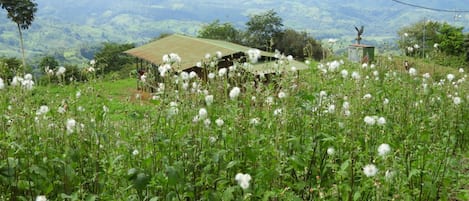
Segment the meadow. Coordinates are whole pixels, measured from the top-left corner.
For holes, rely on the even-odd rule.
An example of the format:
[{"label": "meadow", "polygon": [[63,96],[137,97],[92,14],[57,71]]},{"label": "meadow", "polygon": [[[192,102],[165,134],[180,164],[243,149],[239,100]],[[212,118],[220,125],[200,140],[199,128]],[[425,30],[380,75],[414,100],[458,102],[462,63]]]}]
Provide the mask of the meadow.
[{"label": "meadow", "polygon": [[321,63],[311,62],[309,70],[286,72],[264,83],[253,82],[254,76],[243,72],[244,64],[236,64],[229,69],[217,70],[208,60],[202,64],[211,72],[206,81],[185,73],[173,75],[168,72],[160,83],[152,83],[153,76],[148,74],[139,86],[155,86],[153,93],[136,90],[136,78],[120,80],[105,80],[90,76],[89,82],[53,85],[16,86],[8,85],[6,80],[0,83],[0,200],[227,200],[464,200],[469,200],[469,135],[469,88],[466,71],[433,66],[415,62],[409,71],[403,70],[401,58],[379,58],[375,64],[365,65],[347,62],[339,59]]}]

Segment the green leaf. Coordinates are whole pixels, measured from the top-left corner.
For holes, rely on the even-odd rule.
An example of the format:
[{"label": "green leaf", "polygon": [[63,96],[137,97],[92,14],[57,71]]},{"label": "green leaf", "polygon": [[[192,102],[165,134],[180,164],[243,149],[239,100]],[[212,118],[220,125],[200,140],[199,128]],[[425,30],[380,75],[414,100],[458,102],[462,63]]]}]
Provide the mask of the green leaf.
[{"label": "green leaf", "polygon": [[235,190],[235,188],[233,187],[229,187],[224,191],[223,195],[223,199],[221,200],[225,201],[229,201],[234,199],[233,193]]},{"label": "green leaf", "polygon": [[361,195],[360,191],[356,191],[358,192],[355,192],[353,196],[353,200],[358,200],[361,196]]},{"label": "green leaf", "polygon": [[168,183],[171,185],[176,185],[180,180],[180,176],[178,172],[174,167],[170,166],[168,166],[165,171],[168,178]]},{"label": "green leaf", "polygon": [[139,173],[138,173],[136,178],[135,178],[133,182],[136,189],[140,191],[144,190],[148,184],[150,180],[150,176],[148,174],[141,172]]},{"label": "green leaf", "polygon": [[229,169],[233,167],[239,163],[236,161],[230,161],[226,167],[226,169]]},{"label": "green leaf", "polygon": [[90,194],[88,195],[87,195],[85,200],[88,201],[95,201],[97,197],[98,196]]}]

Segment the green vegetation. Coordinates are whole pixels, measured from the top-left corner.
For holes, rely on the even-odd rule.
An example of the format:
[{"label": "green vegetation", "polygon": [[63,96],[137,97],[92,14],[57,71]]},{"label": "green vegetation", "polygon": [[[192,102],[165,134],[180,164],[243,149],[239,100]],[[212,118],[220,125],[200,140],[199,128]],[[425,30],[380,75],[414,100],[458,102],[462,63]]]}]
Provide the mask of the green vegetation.
[{"label": "green vegetation", "polygon": [[467,54],[468,49],[464,42],[465,36],[463,33],[463,27],[455,27],[448,24],[435,21],[422,21],[403,28],[398,32],[400,38],[399,43],[399,47],[404,50],[405,54],[409,56],[426,58],[431,57],[432,60],[441,65],[449,66],[457,68],[464,66],[466,66]]},{"label": "green vegetation", "polygon": [[426,73],[433,68],[424,63],[412,62],[417,71],[404,72],[401,65],[403,58],[378,58],[378,65],[361,65],[338,61],[319,64],[306,71],[286,73],[279,77],[273,77],[265,84],[239,81],[253,79],[252,75],[242,73],[243,64],[238,64],[227,72],[212,72],[215,76],[206,82],[183,74],[176,77],[168,75],[161,84],[155,85],[155,94],[135,90],[136,81],[132,79],[105,82],[91,75],[89,81],[84,83],[73,82],[66,86],[37,86],[31,90],[8,85],[1,88],[0,107],[4,111],[0,123],[0,200],[32,200],[40,194],[51,200],[338,200],[467,200],[469,196],[467,189],[468,142],[469,127],[464,120],[469,118],[469,89],[466,72],[440,67],[439,75]]},{"label": "green vegetation", "polygon": [[220,24],[219,19],[209,24],[204,26],[199,30],[198,37],[205,38],[223,40],[242,44],[251,47],[273,52],[273,51],[277,50],[287,55],[291,55],[297,59],[302,60],[306,58],[312,58],[319,60],[324,58],[324,51],[319,42],[305,32],[301,32],[291,29],[283,29],[282,18],[278,16],[276,12],[272,10],[270,10],[263,13],[252,15],[246,24],[247,30],[238,30],[230,23],[226,23]]},{"label": "green vegetation", "polygon": [[24,51],[23,34],[21,30],[24,29],[29,29],[32,24],[34,20],[35,14],[37,10],[37,4],[30,0],[17,0],[13,1],[9,0],[0,0],[0,6],[7,11],[7,15],[9,19],[16,23],[20,39],[21,48],[22,52],[23,66],[23,74],[26,69],[26,59]]}]

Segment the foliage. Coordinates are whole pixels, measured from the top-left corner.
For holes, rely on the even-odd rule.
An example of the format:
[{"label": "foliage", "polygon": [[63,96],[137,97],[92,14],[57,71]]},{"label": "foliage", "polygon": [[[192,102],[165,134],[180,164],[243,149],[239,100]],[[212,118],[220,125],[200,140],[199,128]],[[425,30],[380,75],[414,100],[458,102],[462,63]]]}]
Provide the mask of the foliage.
[{"label": "foliage", "polygon": [[12,79],[15,75],[19,74],[19,73],[21,69],[21,61],[16,58],[12,57],[0,57],[0,78],[6,79],[7,81]]},{"label": "foliage", "polygon": [[438,47],[443,52],[449,55],[451,55],[458,56],[463,54],[464,52],[464,40],[463,27],[455,27],[450,25],[446,23],[443,23],[440,27],[438,31],[437,39]]},{"label": "foliage", "polygon": [[274,38],[282,31],[283,26],[282,22],[282,18],[278,16],[274,10],[268,10],[268,11],[258,14],[251,15],[249,20],[246,24],[247,29],[245,33],[246,34],[245,38],[246,42],[245,43],[252,47],[261,49],[262,50],[267,50],[272,47]]},{"label": "foliage", "polygon": [[21,29],[28,29],[32,24],[34,20],[35,14],[37,10],[37,4],[32,0],[14,0],[16,1],[8,0],[0,0],[0,6],[7,11],[7,15],[13,22],[17,24],[21,45],[22,54],[23,58],[23,72],[25,71],[26,65],[26,60],[24,52],[23,38]]},{"label": "foliage", "polygon": [[46,67],[53,70],[54,69],[59,65],[58,61],[52,56],[46,56],[42,58],[39,64],[39,68],[42,70],[45,70],[46,68]]},{"label": "foliage", "polygon": [[238,30],[230,23],[225,23],[221,24],[219,20],[216,20],[206,25],[202,26],[198,33],[198,37],[203,38],[222,40],[236,43],[240,43],[240,34]]},{"label": "foliage", "polygon": [[401,28],[398,33],[400,37],[399,43],[399,47],[405,51],[406,55],[413,56],[423,57],[424,52],[425,50],[425,56],[435,48],[447,55],[459,56],[463,54],[465,50],[463,49],[464,37],[462,32],[463,28],[461,27],[455,27],[448,24],[435,21],[419,21],[417,23]]},{"label": "foliage", "polygon": [[97,65],[97,71],[104,73],[110,73],[108,72],[118,71],[128,64],[132,64],[134,61],[133,57],[130,56],[123,53],[125,51],[135,47],[133,44],[126,44],[112,43],[108,42],[104,43],[102,49],[97,52],[94,57],[96,61]]},{"label": "foliage", "polygon": [[424,76],[404,71],[400,65],[401,61],[386,59],[378,65],[366,66],[338,61],[323,63],[301,72],[286,72],[280,76],[270,76],[270,82],[238,82],[245,79],[256,79],[250,74],[242,74],[245,63],[237,63],[223,74],[213,68],[209,69],[215,76],[204,81],[181,74],[167,75],[155,88],[155,93],[136,91],[134,79],[105,82],[99,80],[59,87],[37,87],[31,91],[11,86],[1,89],[0,108],[4,113],[0,118],[0,196],[1,200],[33,200],[38,195],[44,195],[50,200],[227,200],[461,200],[469,196],[464,190],[469,180],[467,168],[469,126],[464,120],[469,118],[467,72],[458,72],[453,69],[441,79],[429,74]]},{"label": "foliage", "polygon": [[[314,38],[310,36],[305,32],[299,32],[292,29],[286,29],[278,34],[275,41],[274,48],[287,55],[291,55],[300,60],[302,60],[307,57],[311,57],[316,60],[322,60],[322,51],[323,51],[321,46]],[[306,54],[310,53],[310,55]]]},{"label": "foliage", "polygon": [[465,61],[469,63],[469,33],[467,34],[466,35],[464,39],[464,43],[465,57]]}]

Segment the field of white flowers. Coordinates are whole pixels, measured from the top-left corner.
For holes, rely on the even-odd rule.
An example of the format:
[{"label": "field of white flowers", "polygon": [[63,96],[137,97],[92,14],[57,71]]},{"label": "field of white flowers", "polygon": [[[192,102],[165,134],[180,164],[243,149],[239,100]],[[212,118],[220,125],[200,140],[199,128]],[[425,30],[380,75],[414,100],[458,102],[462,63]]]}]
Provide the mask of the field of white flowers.
[{"label": "field of white flowers", "polygon": [[[285,73],[263,84],[252,82],[253,76],[242,72],[243,64],[221,70],[205,65],[210,72],[206,82],[190,74],[169,75],[159,84],[155,84],[155,93],[134,92],[135,80],[107,81],[93,79],[86,83],[74,83],[64,86],[37,86],[30,75],[15,78],[15,82],[0,79],[0,200],[258,200],[468,200],[469,90],[466,73],[462,68],[443,75],[434,75],[420,71],[418,66],[407,71],[387,60],[369,66],[339,61],[311,65],[311,70]],[[145,85],[150,83],[153,75],[145,75]]]}]

